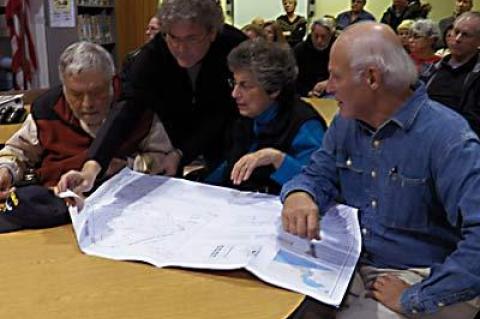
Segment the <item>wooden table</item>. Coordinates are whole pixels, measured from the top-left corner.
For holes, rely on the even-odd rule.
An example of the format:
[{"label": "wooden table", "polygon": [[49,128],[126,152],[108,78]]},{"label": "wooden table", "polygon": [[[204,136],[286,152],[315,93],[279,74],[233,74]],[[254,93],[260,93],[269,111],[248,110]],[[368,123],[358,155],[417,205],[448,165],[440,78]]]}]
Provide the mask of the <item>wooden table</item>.
[{"label": "wooden table", "polygon": [[0,235],[0,286],[0,318],[80,318],[84,319],[133,318],[209,318],[250,318],[284,318],[293,312],[303,300],[303,295],[274,287],[260,281],[245,271],[196,271],[176,269],[160,269],[143,263],[114,261],[85,255],[78,249],[71,225],[46,230],[26,231]]},{"label": "wooden table", "polygon": [[312,105],[315,109],[318,112],[322,115],[327,123],[327,125],[329,125],[338,111],[338,103],[335,99],[325,98],[303,98],[306,102]]}]

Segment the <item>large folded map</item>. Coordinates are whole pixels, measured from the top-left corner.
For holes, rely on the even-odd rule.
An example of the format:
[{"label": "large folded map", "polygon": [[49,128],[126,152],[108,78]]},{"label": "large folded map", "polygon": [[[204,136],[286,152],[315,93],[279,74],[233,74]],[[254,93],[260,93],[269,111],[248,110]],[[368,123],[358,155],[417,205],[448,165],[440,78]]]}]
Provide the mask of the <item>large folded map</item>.
[{"label": "large folded map", "polygon": [[261,279],[274,285],[302,293],[325,303],[336,306],[340,304],[356,265],[361,250],[361,239],[356,210],[342,205],[332,207],[321,219],[321,240],[311,241],[293,236],[282,231],[280,216],[282,206],[277,196],[245,192],[172,178],[144,175],[125,169],[105,183],[86,200],[83,210],[79,213],[73,208],[70,212],[80,249],[87,254],[119,260],[138,260],[160,267],[170,266],[209,269],[230,269],[245,268]]}]

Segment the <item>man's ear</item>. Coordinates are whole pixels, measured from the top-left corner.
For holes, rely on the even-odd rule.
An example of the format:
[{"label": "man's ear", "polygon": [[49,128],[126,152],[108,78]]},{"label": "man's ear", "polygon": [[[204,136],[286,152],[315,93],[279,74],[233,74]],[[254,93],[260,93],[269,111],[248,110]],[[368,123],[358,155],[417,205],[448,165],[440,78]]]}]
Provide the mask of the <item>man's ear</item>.
[{"label": "man's ear", "polygon": [[373,90],[375,90],[379,88],[381,81],[381,75],[378,69],[374,68],[368,68],[366,72],[365,73],[366,81],[369,87]]}]

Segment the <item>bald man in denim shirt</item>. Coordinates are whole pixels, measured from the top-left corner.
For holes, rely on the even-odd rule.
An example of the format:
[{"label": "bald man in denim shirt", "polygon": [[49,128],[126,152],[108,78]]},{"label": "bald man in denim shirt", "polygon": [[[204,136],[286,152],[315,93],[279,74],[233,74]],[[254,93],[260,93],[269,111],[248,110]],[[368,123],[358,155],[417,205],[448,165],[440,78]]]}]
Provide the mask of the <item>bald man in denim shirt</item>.
[{"label": "bald man in denim shirt", "polygon": [[[393,31],[384,25],[368,22],[350,27],[337,40],[332,48],[329,66],[330,74],[327,90],[335,96],[339,103],[340,112],[325,135],[323,148],[312,155],[310,165],[283,187],[281,197],[284,202],[282,221],[285,230],[302,237],[319,238],[319,217],[330,206],[339,201],[358,208],[362,233],[363,251],[356,276],[346,302],[348,306],[338,311],[337,318],[401,318],[413,316],[417,318],[473,318],[478,311],[478,296],[480,292],[480,141],[463,118],[446,107],[429,99],[424,86],[417,81],[416,71]],[[368,54],[356,55],[367,50]]]}]

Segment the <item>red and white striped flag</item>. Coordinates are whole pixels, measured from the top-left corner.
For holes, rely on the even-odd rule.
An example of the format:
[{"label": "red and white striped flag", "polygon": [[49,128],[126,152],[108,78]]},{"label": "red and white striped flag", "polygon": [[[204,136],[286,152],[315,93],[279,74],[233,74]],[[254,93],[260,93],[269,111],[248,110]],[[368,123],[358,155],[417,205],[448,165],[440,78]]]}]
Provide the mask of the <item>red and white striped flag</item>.
[{"label": "red and white striped flag", "polygon": [[28,15],[29,11],[29,0],[8,0],[5,11],[6,15],[6,20],[10,35],[12,51],[12,61],[13,83],[15,89],[21,89],[25,90],[30,88],[33,74],[37,69],[37,58],[34,45],[30,31],[29,24],[29,19]]}]

